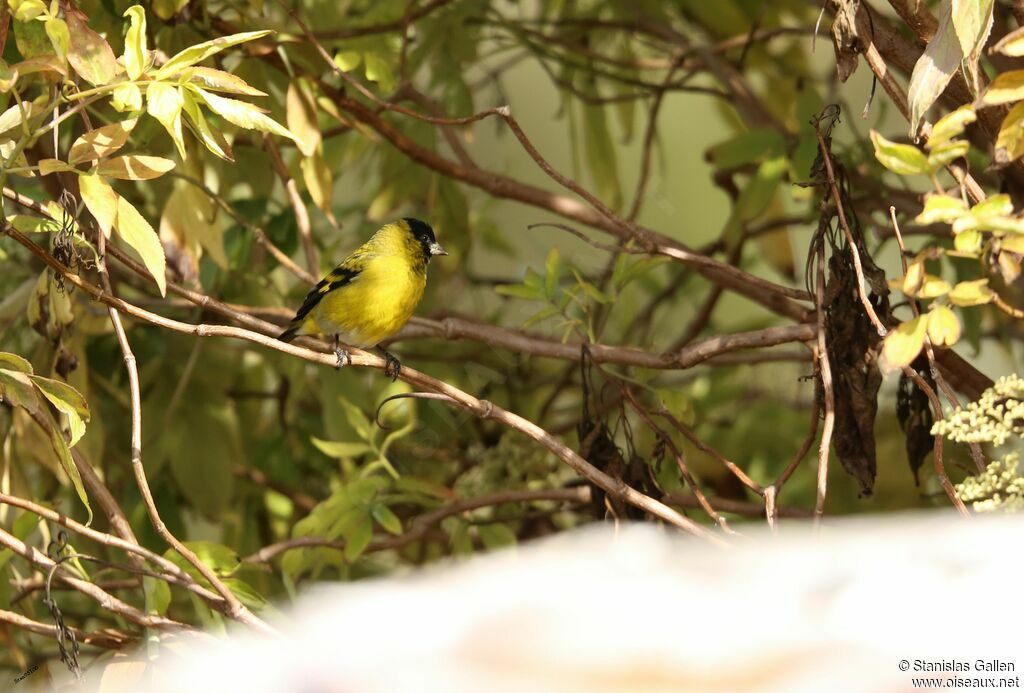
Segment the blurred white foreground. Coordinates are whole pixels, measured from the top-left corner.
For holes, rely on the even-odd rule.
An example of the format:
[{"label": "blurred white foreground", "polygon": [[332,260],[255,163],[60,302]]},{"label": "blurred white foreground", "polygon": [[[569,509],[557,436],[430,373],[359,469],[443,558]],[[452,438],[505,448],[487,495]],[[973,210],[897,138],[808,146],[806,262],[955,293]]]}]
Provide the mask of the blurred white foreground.
[{"label": "blurred white foreground", "polygon": [[[1010,517],[966,520],[950,514],[830,522],[816,537],[808,525],[783,524],[780,537],[754,531],[725,551],[651,526],[596,526],[506,552],[427,569],[409,577],[319,587],[308,592],[276,625],[283,633],[277,640],[237,631],[232,638],[211,643],[184,638],[160,647],[158,657],[147,665],[123,663],[108,670],[103,690],[170,692],[448,692],[761,691],[911,691],[913,677],[1021,677],[1024,664],[1020,590],[1024,521]],[[914,662],[967,662],[972,670],[947,673],[914,672]],[[998,673],[973,671],[977,660],[1010,662],[1017,671]],[[101,671],[94,667],[90,687],[98,687]],[[900,660],[907,660],[911,671],[901,672]]]}]

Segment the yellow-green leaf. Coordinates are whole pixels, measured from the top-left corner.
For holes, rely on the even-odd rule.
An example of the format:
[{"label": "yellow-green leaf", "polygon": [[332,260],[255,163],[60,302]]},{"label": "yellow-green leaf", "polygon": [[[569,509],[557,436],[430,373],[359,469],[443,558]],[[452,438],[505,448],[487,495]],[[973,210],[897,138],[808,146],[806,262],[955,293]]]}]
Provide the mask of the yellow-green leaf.
[{"label": "yellow-green leaf", "polygon": [[928,313],[928,337],[933,344],[939,346],[951,346],[959,341],[961,334],[961,327],[957,316],[949,307],[941,305],[934,305]]},{"label": "yellow-green leaf", "polygon": [[278,135],[297,141],[296,137],[287,129],[268,116],[259,108],[249,103],[220,96],[190,85],[190,89],[194,90],[203,101],[215,112],[234,125],[247,129],[260,131]]},{"label": "yellow-green leaf", "polygon": [[29,374],[33,373],[33,369],[31,363],[19,355],[8,352],[0,352],[0,369],[12,370]]},{"label": "yellow-green leaf", "polygon": [[336,223],[333,213],[333,178],[332,173],[321,152],[318,148],[311,157],[301,158],[300,165],[306,187],[316,205],[332,223]]},{"label": "yellow-green leaf", "polygon": [[126,180],[147,180],[156,178],[171,170],[175,167],[175,162],[166,158],[144,155],[129,155],[107,159],[100,161],[96,168],[98,174],[114,178]]},{"label": "yellow-green leaf", "polygon": [[221,37],[192,46],[179,52],[164,64],[155,74],[155,79],[165,79],[172,76],[178,72],[232,46],[257,39],[272,33],[269,29],[235,34]]},{"label": "yellow-green leaf", "polygon": [[968,229],[956,235],[954,239],[955,250],[959,253],[972,256],[976,256],[981,250],[983,239],[981,232],[975,229]]},{"label": "yellow-green leaf", "polygon": [[188,4],[188,0],[153,0],[152,5],[153,12],[161,19],[165,21],[172,19],[177,14]]},{"label": "yellow-green leaf", "polygon": [[147,87],[146,98],[147,112],[161,123],[171,136],[182,159],[187,159],[182,132],[181,113],[183,105],[183,100],[179,87],[161,82],[153,82]]},{"label": "yellow-green leaf", "polygon": [[923,315],[903,323],[888,333],[883,342],[882,350],[879,360],[879,366],[883,373],[889,373],[895,370],[899,370],[913,362],[922,349],[927,328],[927,322]]},{"label": "yellow-green leaf", "polygon": [[135,250],[156,283],[162,296],[166,294],[166,262],[164,252],[156,232],[134,206],[122,197],[117,196],[117,216],[116,229],[120,238]]},{"label": "yellow-green leaf", "polygon": [[268,96],[265,92],[253,87],[240,78],[230,73],[207,67],[194,66],[190,68],[189,81],[204,89],[250,96]]},{"label": "yellow-green leaf", "polygon": [[110,155],[124,146],[137,122],[137,119],[128,119],[89,131],[78,138],[72,146],[69,155],[69,163],[74,164],[99,159]]},{"label": "yellow-green leaf", "polygon": [[988,286],[988,279],[980,279],[971,281],[964,281],[957,284],[952,288],[948,295],[949,300],[957,305],[966,307],[967,306],[984,305],[992,301],[993,297],[993,292]]},{"label": "yellow-green leaf", "polygon": [[358,67],[362,60],[362,54],[357,51],[340,51],[335,55],[334,62],[342,71],[348,72]]},{"label": "yellow-green leaf", "polygon": [[1024,56],[1024,27],[1020,27],[1007,34],[993,46],[992,51],[1013,57]]},{"label": "yellow-green leaf", "polygon": [[84,397],[74,388],[66,383],[37,375],[30,375],[32,382],[50,403],[59,411],[68,417],[70,429],[70,445],[74,446],[81,438],[85,431],[85,423],[90,419],[90,410]]},{"label": "yellow-green leaf", "polygon": [[932,148],[950,140],[962,134],[966,126],[976,120],[977,116],[972,104],[966,104],[942,117],[933,127],[927,143],[928,148]]},{"label": "yellow-green leaf", "polygon": [[929,42],[922,56],[916,61],[908,88],[908,102],[910,109],[910,136],[915,137],[925,113],[944,91],[950,80],[960,68],[965,55],[951,19],[951,9],[950,2],[944,2],[941,7],[938,27],[935,34]]},{"label": "yellow-green leaf", "polygon": [[66,13],[66,20],[70,34],[70,48],[68,54],[68,60],[77,74],[90,83],[96,86],[105,85],[112,81],[119,70],[114,53],[108,43],[97,33],[90,28],[78,10]]},{"label": "yellow-green leaf", "polygon": [[1024,100],[1011,108],[1001,123],[996,142],[996,160],[1000,163],[1008,163],[1016,160],[1024,154]]},{"label": "yellow-green leaf", "polygon": [[44,22],[44,27],[47,35],[50,40],[56,55],[62,62],[66,57],[70,49],[70,33],[66,22],[58,18],[52,17]]},{"label": "yellow-green leaf", "polygon": [[38,163],[38,167],[40,175],[44,176],[60,172],[71,172],[78,173],[77,169],[65,162],[58,159],[40,159]]},{"label": "yellow-green leaf", "polygon": [[79,184],[82,200],[104,234],[109,237],[117,219],[117,204],[118,196],[106,181],[101,176],[89,174],[79,176]]},{"label": "yellow-green leaf", "polygon": [[901,288],[904,294],[911,296],[915,296],[924,282],[924,263],[920,261],[909,264],[905,275],[903,279]]},{"label": "yellow-green leaf", "polygon": [[1000,246],[1002,250],[1024,255],[1024,233],[1009,233],[1000,240]]},{"label": "yellow-green leaf", "polygon": [[1024,98],[1024,70],[1012,70],[998,74],[989,85],[982,97],[983,103],[990,105],[1001,104],[1019,101]]},{"label": "yellow-green leaf", "polygon": [[33,411],[38,405],[37,391],[32,384],[28,373],[0,367],[0,394],[6,403],[12,404]]},{"label": "yellow-green leaf", "polygon": [[364,54],[365,73],[366,79],[377,83],[382,91],[386,93],[390,93],[395,89],[396,81],[390,61],[382,55],[374,52],[368,52]]},{"label": "yellow-green leaf", "polygon": [[931,171],[935,171],[947,165],[958,158],[966,156],[969,149],[969,143],[965,140],[954,140],[937,145],[932,148],[928,156],[928,165]]},{"label": "yellow-green leaf", "polygon": [[967,205],[961,198],[936,194],[928,194],[925,199],[924,209],[914,220],[919,224],[924,225],[942,222],[950,222],[967,213]]},{"label": "yellow-green leaf", "polygon": [[927,158],[917,147],[911,145],[895,143],[887,139],[874,130],[870,130],[870,136],[874,147],[876,159],[884,166],[893,172],[903,175],[908,175],[928,173],[930,169]]},{"label": "yellow-green leaf", "polygon": [[220,132],[211,128],[192,94],[187,90],[182,93],[184,110],[187,115],[186,123],[193,132],[208,149],[217,156],[227,161],[233,162],[233,152],[228,142]]},{"label": "yellow-green leaf", "polygon": [[146,27],[146,18],[144,9],[139,5],[133,5],[124,12],[124,16],[129,16],[130,24],[125,36],[124,57],[125,68],[131,80],[136,80],[144,73],[148,57]]},{"label": "yellow-green leaf", "polygon": [[91,523],[93,515],[86,492],[82,483],[81,477],[73,458],[67,442],[57,427],[50,427],[50,437],[52,446],[57,453],[61,465],[71,482],[78,496],[84,505],[88,514],[87,525]]},{"label": "yellow-green leaf", "polygon": [[948,282],[936,276],[925,274],[920,287],[917,292],[917,297],[923,299],[932,299],[946,294],[951,288]]},{"label": "yellow-green leaf", "polygon": [[1006,216],[1013,213],[1013,206],[1011,198],[1008,194],[1003,193],[991,196],[984,200],[974,205],[971,209],[971,214],[978,218],[982,218],[1000,216]]},{"label": "yellow-green leaf", "polygon": [[113,90],[111,102],[112,106],[117,110],[121,112],[133,112],[140,111],[143,106],[143,100],[141,91],[137,84],[129,81],[118,86]]},{"label": "yellow-green leaf", "polygon": [[321,141],[321,133],[319,127],[315,103],[309,92],[309,87],[301,80],[292,80],[289,85],[286,96],[286,120],[288,128],[295,135],[297,146],[305,157],[311,157],[316,151]]},{"label": "yellow-green leaf", "polygon": [[14,11],[14,16],[15,20],[22,23],[32,21],[47,11],[46,4],[41,0],[23,0],[19,3],[18,0],[8,0],[8,4]]}]

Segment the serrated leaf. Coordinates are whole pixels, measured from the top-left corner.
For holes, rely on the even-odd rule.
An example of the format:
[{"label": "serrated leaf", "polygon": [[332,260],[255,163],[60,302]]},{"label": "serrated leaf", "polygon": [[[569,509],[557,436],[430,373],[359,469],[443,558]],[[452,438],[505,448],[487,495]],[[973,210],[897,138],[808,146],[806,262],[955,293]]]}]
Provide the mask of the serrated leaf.
[{"label": "serrated leaf", "polygon": [[166,295],[166,261],[163,249],[155,231],[138,210],[129,202],[122,197],[117,196],[117,220],[115,226],[119,237],[127,244],[134,249],[153,278],[159,289],[162,296]]},{"label": "serrated leaf", "polygon": [[99,162],[95,170],[100,175],[125,180],[148,180],[156,178],[173,169],[176,165],[174,161],[160,157],[144,155],[130,155],[106,159]]},{"label": "serrated leaf", "polygon": [[191,93],[186,90],[183,94],[183,108],[187,116],[186,122],[207,149],[222,159],[230,162],[234,162],[233,152],[228,142],[220,132],[210,127],[206,119]]},{"label": "serrated leaf", "polygon": [[90,419],[90,410],[84,397],[74,388],[66,383],[37,375],[28,375],[32,382],[50,403],[59,411],[68,417],[70,430],[70,445],[74,446],[81,438],[85,431],[85,423]]},{"label": "serrated leaf", "polygon": [[977,280],[960,282],[951,289],[948,295],[948,299],[953,303],[962,307],[981,305],[991,302],[994,296],[992,291],[988,285],[988,279],[981,279]]},{"label": "serrated leaf", "polygon": [[927,158],[917,147],[911,145],[895,143],[887,139],[872,129],[869,134],[874,146],[876,159],[889,170],[901,175],[927,174],[930,169]]},{"label": "serrated leaf", "polygon": [[97,33],[89,27],[80,11],[68,11],[65,18],[70,34],[70,48],[68,54],[68,61],[77,74],[92,85],[99,86],[110,83],[117,74],[118,67],[114,53],[108,43]]},{"label": "serrated leaf", "polygon": [[230,47],[266,36],[274,32],[268,30],[261,30],[235,34],[221,37],[192,46],[181,51],[175,55],[155,72],[155,79],[166,79],[188,67],[196,64]]},{"label": "serrated leaf", "polygon": [[69,163],[74,164],[103,158],[119,150],[127,141],[138,120],[133,118],[94,129],[84,134],[75,141],[71,148],[68,159]]},{"label": "serrated leaf", "polygon": [[265,92],[253,87],[242,79],[230,73],[221,70],[205,67],[195,66],[190,69],[189,82],[204,89],[221,92],[260,97],[267,96]]},{"label": "serrated leaf", "polygon": [[289,138],[297,142],[296,136],[287,129],[262,112],[259,108],[246,102],[219,96],[194,86],[190,85],[191,89],[215,112],[232,124],[246,129],[255,130]]},{"label": "serrated leaf", "polygon": [[130,23],[125,36],[123,59],[126,71],[131,80],[137,80],[145,72],[148,54],[145,10],[139,5],[133,5],[126,10],[123,15],[129,17]]},{"label": "serrated leaf", "polygon": [[883,373],[887,374],[895,370],[899,370],[913,362],[922,349],[927,330],[927,322],[923,315],[903,323],[887,334],[883,342],[881,354],[879,360],[879,366]]},{"label": "serrated leaf", "polygon": [[939,346],[952,346],[959,341],[961,333],[961,327],[956,315],[950,308],[940,305],[934,305],[928,313],[928,337],[933,344]]},{"label": "serrated leaf", "polygon": [[148,85],[146,93],[146,105],[147,113],[159,121],[170,135],[183,161],[187,158],[182,132],[181,114],[183,106],[183,99],[179,87],[169,84],[158,82],[153,82]]},{"label": "serrated leaf", "polygon": [[0,352],[0,368],[29,374],[33,373],[33,369],[31,363],[19,355],[8,352]]},{"label": "serrated leaf", "polygon": [[90,175],[79,176],[80,193],[83,201],[104,234],[109,237],[117,219],[117,204],[118,196],[102,176]]},{"label": "serrated leaf", "polygon": [[967,204],[960,198],[946,195],[928,194],[925,200],[924,210],[914,219],[918,224],[925,225],[942,222],[951,222],[967,213]]}]

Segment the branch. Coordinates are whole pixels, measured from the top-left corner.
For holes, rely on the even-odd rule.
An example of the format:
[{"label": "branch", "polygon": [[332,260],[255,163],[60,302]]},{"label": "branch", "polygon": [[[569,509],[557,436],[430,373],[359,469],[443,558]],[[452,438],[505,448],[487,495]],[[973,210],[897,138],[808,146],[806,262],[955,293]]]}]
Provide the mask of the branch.
[{"label": "branch", "polygon": [[[82,631],[76,628],[69,628],[78,642],[102,648],[119,650],[133,643],[135,639],[107,628],[101,633],[93,633]],[[59,638],[59,630],[57,626],[45,624],[31,619],[14,612],[4,610],[0,610],[0,623],[4,623],[41,635],[53,638]]]}]

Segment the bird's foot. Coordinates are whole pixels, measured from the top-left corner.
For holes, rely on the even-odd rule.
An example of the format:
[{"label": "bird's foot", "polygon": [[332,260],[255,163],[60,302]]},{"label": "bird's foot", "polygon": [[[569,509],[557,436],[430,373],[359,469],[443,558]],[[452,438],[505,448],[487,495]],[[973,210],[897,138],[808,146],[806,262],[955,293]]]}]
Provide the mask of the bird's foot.
[{"label": "bird's foot", "polygon": [[334,352],[337,359],[336,370],[340,370],[346,363],[351,366],[352,360],[349,351],[343,348],[339,345],[335,345]]},{"label": "bird's foot", "polygon": [[385,365],[384,372],[386,376],[391,376],[393,381],[397,380],[400,374],[401,366],[399,359],[389,352],[381,348],[380,350],[385,359]]}]

